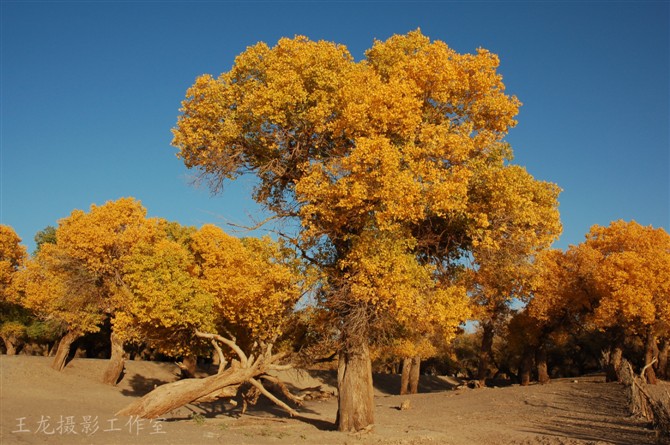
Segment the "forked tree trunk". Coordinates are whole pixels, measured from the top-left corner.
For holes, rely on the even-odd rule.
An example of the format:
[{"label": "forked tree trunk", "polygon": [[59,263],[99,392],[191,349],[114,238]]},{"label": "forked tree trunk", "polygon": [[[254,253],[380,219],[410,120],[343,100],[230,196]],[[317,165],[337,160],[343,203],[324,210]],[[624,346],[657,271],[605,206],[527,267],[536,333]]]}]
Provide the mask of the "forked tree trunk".
[{"label": "forked tree trunk", "polygon": [[550,379],[548,371],[546,345],[542,344],[536,349],[536,361],[538,376],[538,383],[543,384],[549,383],[551,379]]},{"label": "forked tree trunk", "polygon": [[125,362],[123,341],[112,331],[110,338],[111,342],[111,356],[107,367],[103,375],[102,381],[106,384],[113,385],[117,384],[123,371]]},{"label": "forked tree trunk", "polygon": [[489,367],[492,361],[492,350],[494,335],[494,328],[493,323],[489,321],[483,325],[483,329],[482,342],[480,352],[478,368],[478,379],[482,387],[485,386],[486,380],[489,374]]},{"label": "forked tree trunk", "polygon": [[653,328],[649,327],[648,331],[645,346],[645,376],[648,384],[657,384],[657,378],[654,370],[653,363],[655,354],[654,354],[656,347],[656,337],[653,331]]},{"label": "forked tree trunk", "polygon": [[520,384],[523,386],[527,386],[530,384],[532,371],[533,359],[533,355],[531,349],[525,348],[523,353],[521,365],[520,370]]},{"label": "forked tree trunk", "polygon": [[670,348],[670,339],[664,339],[659,349],[657,368],[658,372],[657,373],[660,378],[666,380],[670,377],[668,373],[668,359]]},{"label": "forked tree trunk", "polygon": [[400,389],[400,395],[404,395],[409,393],[410,374],[412,366],[412,358],[408,357],[405,357],[402,362],[401,378]]},{"label": "forked tree trunk", "polygon": [[338,409],[336,422],[339,431],[360,431],[374,424],[374,399],[371,362],[367,340],[357,335],[355,340],[350,340],[347,348],[340,352],[338,366]]},{"label": "forked tree trunk", "polygon": [[420,377],[420,370],[421,356],[416,356],[412,358],[412,365],[410,373],[409,390],[409,394],[418,394],[418,388]]},{"label": "forked tree trunk", "polygon": [[54,370],[61,371],[65,367],[67,359],[69,355],[72,343],[78,339],[81,335],[76,331],[68,331],[61,339],[58,346],[54,359],[51,366]]}]

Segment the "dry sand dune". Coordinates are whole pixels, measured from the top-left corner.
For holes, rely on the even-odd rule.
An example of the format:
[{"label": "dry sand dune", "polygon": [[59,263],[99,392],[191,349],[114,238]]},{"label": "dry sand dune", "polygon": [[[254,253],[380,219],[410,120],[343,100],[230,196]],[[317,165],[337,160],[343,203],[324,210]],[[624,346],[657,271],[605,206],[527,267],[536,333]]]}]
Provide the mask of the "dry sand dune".
[{"label": "dry sand dune", "polygon": [[[163,421],[152,421],[130,418],[114,418],[115,412],[156,385],[174,380],[178,371],[176,366],[168,363],[128,362],[126,375],[116,388],[97,383],[105,366],[104,360],[74,359],[61,374],[49,368],[49,358],[21,356],[13,357],[1,356],[0,444],[268,444],[452,444],[456,445],[477,444],[562,444],[654,444],[654,434],[645,423],[628,416],[622,387],[597,377],[559,380],[543,386],[449,390],[450,382],[444,378],[424,377],[420,389],[425,392],[409,397],[389,394],[397,384],[397,376],[379,376],[376,380],[376,425],[373,431],[363,434],[340,433],[332,430],[336,409],[336,399],[308,402],[300,411],[304,417],[292,419],[272,405],[261,403],[241,417],[221,403],[182,408]],[[333,374],[297,372],[293,371],[282,376],[294,389],[332,384]],[[402,411],[398,407],[408,397],[411,401],[411,409]]]}]

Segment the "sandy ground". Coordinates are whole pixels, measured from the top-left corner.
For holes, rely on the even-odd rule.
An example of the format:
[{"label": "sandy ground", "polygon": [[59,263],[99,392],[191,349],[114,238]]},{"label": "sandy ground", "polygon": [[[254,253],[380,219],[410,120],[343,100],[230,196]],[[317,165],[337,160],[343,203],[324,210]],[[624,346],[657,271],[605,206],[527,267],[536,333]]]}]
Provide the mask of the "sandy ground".
[{"label": "sandy ground", "polygon": [[[423,376],[419,395],[408,396],[391,395],[398,384],[398,376],[377,376],[375,380],[376,392],[376,425],[372,432],[361,434],[340,433],[333,430],[337,399],[309,402],[299,410],[304,417],[292,419],[274,406],[262,403],[243,416],[221,403],[181,408],[162,421],[115,417],[114,413],[155,386],[175,379],[179,369],[171,363],[128,362],[126,375],[116,388],[98,382],[106,365],[104,360],[75,359],[60,373],[49,368],[50,358],[23,356],[9,357],[2,355],[0,359],[0,444],[180,444],[338,444],[343,445],[372,444],[422,445],[427,444],[468,445],[472,444],[565,445],[590,444],[653,444],[655,435],[648,425],[627,415],[623,388],[615,383],[605,383],[602,377],[557,380],[548,385],[515,386],[498,388],[452,390],[448,379]],[[293,389],[333,384],[333,375],[326,373],[309,374],[304,371],[282,375]],[[409,397],[411,406],[409,410],[398,410],[400,403]]]}]

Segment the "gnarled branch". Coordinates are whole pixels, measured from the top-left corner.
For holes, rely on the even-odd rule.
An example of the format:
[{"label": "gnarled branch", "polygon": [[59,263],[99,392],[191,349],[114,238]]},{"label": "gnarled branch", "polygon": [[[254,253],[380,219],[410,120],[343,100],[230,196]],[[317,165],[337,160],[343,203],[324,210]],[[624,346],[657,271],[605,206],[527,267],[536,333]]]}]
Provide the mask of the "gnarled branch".
[{"label": "gnarled branch", "polygon": [[199,337],[212,340],[216,340],[226,345],[232,349],[236,353],[239,358],[242,367],[247,367],[248,357],[234,341],[221,336],[217,334],[206,333],[196,330],[195,334]]}]

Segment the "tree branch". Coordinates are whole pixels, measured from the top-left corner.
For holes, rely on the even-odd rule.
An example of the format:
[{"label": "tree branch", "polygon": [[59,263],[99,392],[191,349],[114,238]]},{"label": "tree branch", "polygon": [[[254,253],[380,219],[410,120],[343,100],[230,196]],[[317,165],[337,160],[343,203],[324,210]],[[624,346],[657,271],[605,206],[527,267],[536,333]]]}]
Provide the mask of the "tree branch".
[{"label": "tree branch", "polygon": [[224,355],[222,350],[218,343],[215,339],[212,339],[211,343],[215,349],[219,358],[219,364],[217,373],[219,374],[223,372],[227,363],[227,362]]},{"label": "tree branch", "polygon": [[640,378],[645,378],[644,375],[645,371],[654,364],[657,360],[657,358],[654,358],[651,362],[643,367],[640,373]]},{"label": "tree branch", "polygon": [[217,334],[205,333],[196,330],[194,334],[198,337],[212,340],[216,340],[226,345],[232,349],[236,353],[240,359],[240,363],[242,367],[247,367],[248,362],[248,358],[238,345],[233,341]]},{"label": "tree branch", "polygon": [[260,391],[264,395],[276,404],[288,412],[290,416],[294,417],[295,416],[299,416],[299,413],[277,398],[268,391],[265,388],[262,384],[253,378],[249,378],[248,381],[250,383]]}]

